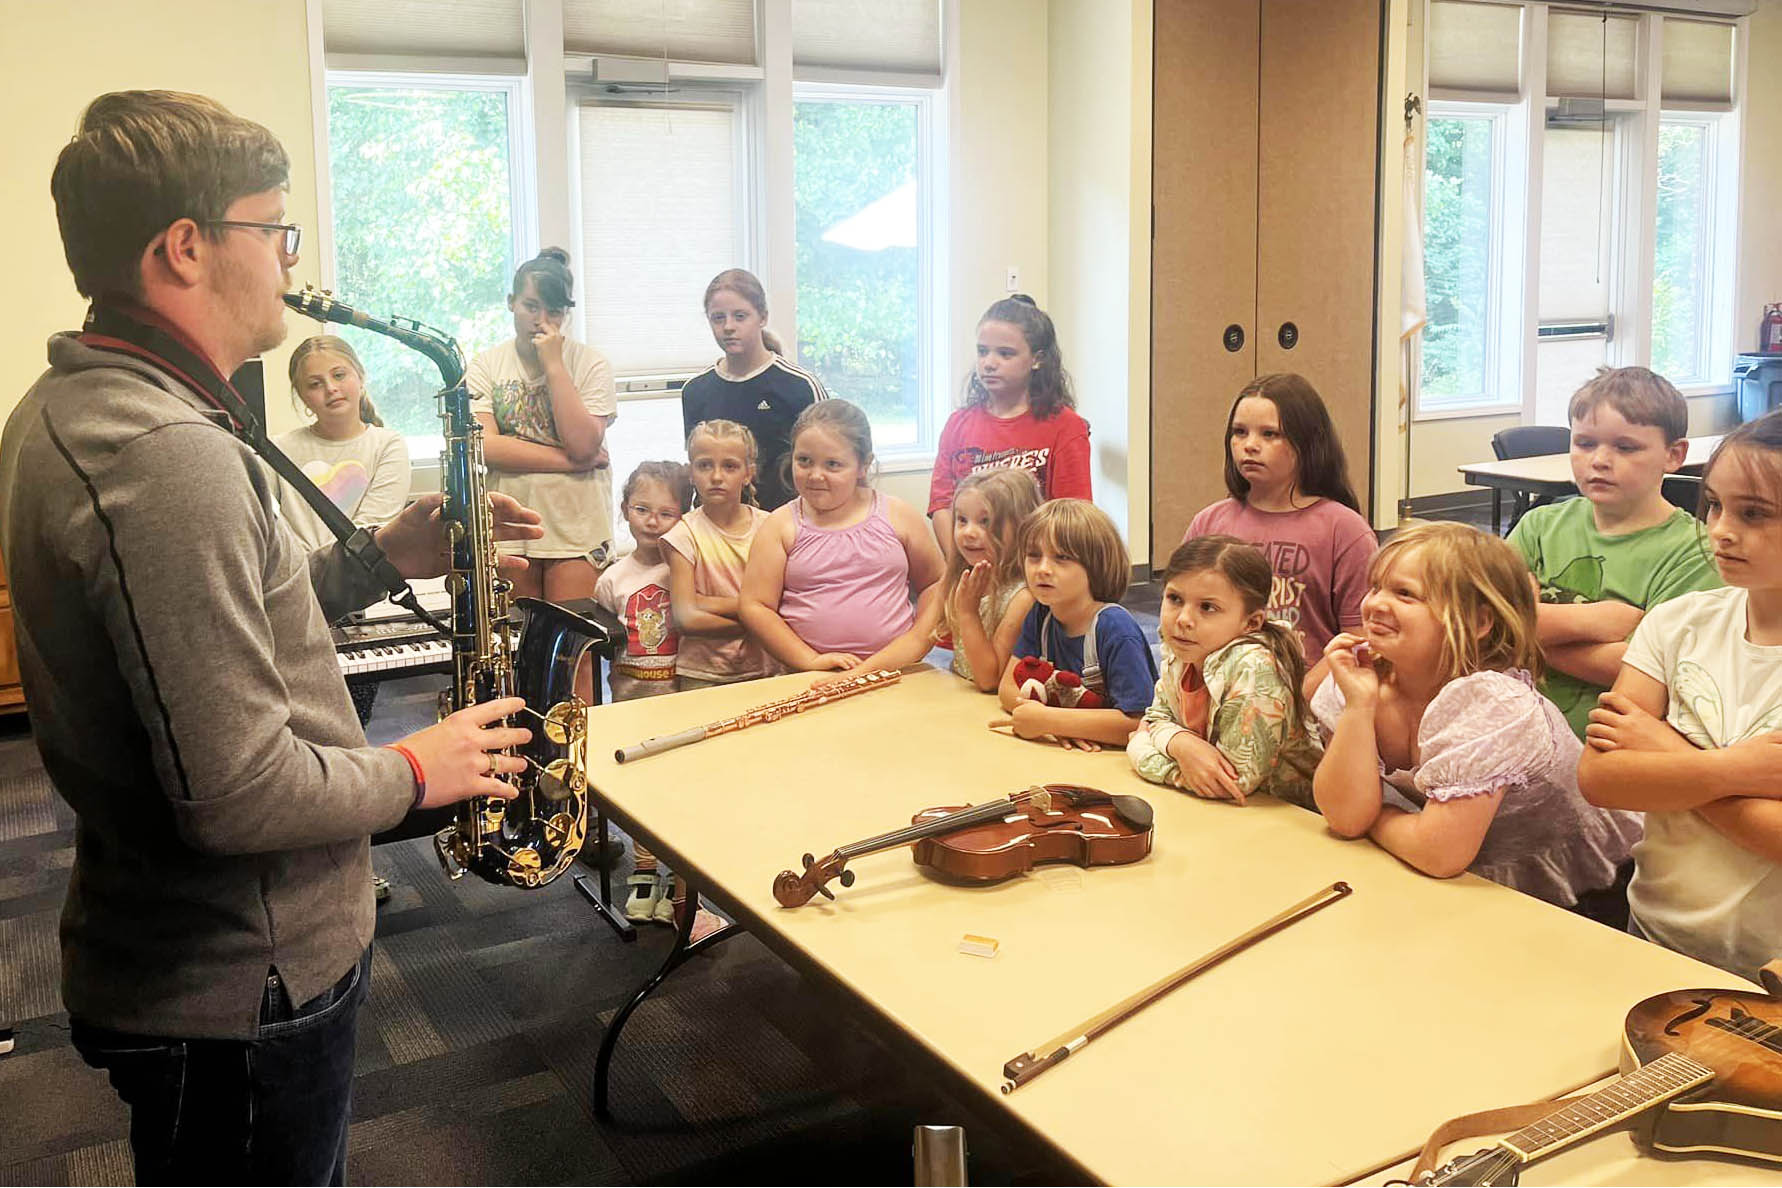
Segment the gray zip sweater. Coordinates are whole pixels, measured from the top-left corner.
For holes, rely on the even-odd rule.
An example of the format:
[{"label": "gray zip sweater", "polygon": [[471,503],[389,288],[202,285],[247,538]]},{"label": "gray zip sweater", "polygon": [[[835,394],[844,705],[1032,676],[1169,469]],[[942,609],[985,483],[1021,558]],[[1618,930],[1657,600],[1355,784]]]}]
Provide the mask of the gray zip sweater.
[{"label": "gray zip sweater", "polygon": [[252,1037],[268,969],[275,967],[298,1004],[340,979],[369,942],[375,925],[367,835],[401,820],[413,796],[413,777],[399,753],[368,747],[340,676],[326,622],[380,594],[335,547],[306,556],[276,515],[276,487],[248,448],[220,426],[188,390],[149,364],[58,335],[49,341],[49,368],[9,417],[0,444],[0,542],[9,574],[22,676],[37,744],[54,787],[77,812],[76,855],[61,924],[64,1000],[71,1015],[106,1028],[169,1037]]}]

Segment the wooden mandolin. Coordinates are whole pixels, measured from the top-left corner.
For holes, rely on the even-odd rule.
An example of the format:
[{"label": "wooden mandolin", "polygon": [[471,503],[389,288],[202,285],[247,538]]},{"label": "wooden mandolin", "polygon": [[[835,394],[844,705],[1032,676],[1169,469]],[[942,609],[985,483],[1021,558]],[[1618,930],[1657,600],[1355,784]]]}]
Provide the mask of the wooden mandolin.
[{"label": "wooden mandolin", "polygon": [[1630,1011],[1623,1026],[1622,1077],[1602,1090],[1561,1103],[1534,1122],[1478,1152],[1458,1158],[1411,1182],[1432,1185],[1515,1185],[1521,1167],[1602,1130],[1638,1117],[1634,1138],[1642,1147],[1670,1154],[1721,1154],[1782,1163],[1782,962],[1768,965],[1761,974],[1769,993],[1703,989],[1673,991],[1643,1000]]}]

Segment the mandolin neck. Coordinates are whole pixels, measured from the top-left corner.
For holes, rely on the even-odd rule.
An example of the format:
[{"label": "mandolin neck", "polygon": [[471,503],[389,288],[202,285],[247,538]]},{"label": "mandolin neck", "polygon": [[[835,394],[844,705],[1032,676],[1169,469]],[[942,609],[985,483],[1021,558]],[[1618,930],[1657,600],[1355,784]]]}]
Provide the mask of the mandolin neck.
[{"label": "mandolin neck", "polygon": [[1500,1145],[1527,1163],[1631,1117],[1712,1080],[1714,1072],[1679,1052],[1671,1052],[1618,1079],[1615,1083],[1567,1105],[1499,1141]]}]

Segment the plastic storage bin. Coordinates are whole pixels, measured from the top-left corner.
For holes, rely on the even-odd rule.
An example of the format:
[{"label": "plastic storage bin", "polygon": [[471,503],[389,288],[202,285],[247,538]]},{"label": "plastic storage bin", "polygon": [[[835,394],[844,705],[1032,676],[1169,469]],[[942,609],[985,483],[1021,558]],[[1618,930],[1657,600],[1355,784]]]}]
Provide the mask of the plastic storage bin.
[{"label": "plastic storage bin", "polygon": [[1749,421],[1782,405],[1782,353],[1741,353],[1736,358],[1733,377],[1737,387],[1739,421]]}]

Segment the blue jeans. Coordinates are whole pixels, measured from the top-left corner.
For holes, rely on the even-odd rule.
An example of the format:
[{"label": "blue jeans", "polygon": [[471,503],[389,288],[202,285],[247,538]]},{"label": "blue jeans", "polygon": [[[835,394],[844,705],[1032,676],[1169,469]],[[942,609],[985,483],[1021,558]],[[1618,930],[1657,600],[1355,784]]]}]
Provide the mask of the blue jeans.
[{"label": "blue jeans", "polygon": [[369,991],[370,949],[334,986],[300,1006],[293,1006],[276,971],[269,971],[261,1005],[258,1035],[252,1040],[180,1039],[127,1034],[71,1020],[71,1040],[88,1065],[108,1071],[112,1085],[131,1110],[131,1141],[138,1184],[344,1184],[357,1014]]}]

